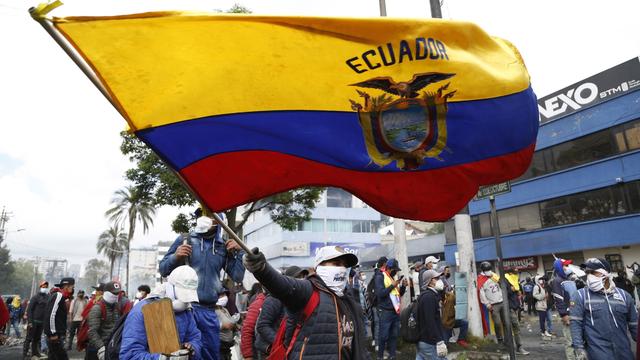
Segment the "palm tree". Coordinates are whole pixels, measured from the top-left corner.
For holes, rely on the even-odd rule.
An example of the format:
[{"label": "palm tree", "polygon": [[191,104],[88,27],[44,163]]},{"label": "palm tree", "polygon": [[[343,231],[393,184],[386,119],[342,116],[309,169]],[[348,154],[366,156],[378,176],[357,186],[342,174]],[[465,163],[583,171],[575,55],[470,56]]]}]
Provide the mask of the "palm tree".
[{"label": "palm tree", "polygon": [[116,225],[114,225],[100,234],[96,247],[98,253],[103,255],[109,259],[110,263],[110,279],[113,278],[113,268],[116,259],[122,256],[125,251],[127,244],[127,233],[124,232],[123,229]]},{"label": "palm tree", "polygon": [[128,293],[129,277],[129,272],[130,244],[135,232],[137,222],[141,222],[145,234],[148,232],[150,225],[153,225],[153,217],[155,216],[156,210],[148,196],[143,192],[132,186],[127,186],[124,188],[116,191],[112,200],[113,207],[105,212],[105,216],[115,223],[120,224],[123,222],[128,222],[128,232],[126,248],[127,259],[126,266],[127,270],[126,283],[127,294]]}]

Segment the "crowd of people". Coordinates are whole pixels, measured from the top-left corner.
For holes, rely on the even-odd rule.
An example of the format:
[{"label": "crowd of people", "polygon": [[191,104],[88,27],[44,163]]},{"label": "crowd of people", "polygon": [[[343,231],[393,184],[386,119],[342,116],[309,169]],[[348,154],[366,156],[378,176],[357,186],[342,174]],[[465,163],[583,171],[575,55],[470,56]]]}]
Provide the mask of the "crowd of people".
[{"label": "crowd of people", "polygon": [[[140,286],[133,302],[129,300],[118,281],[99,284],[89,297],[81,289],[76,295],[74,278],[64,278],[52,287],[45,281],[41,282],[37,293],[26,302],[16,296],[6,303],[6,331],[21,337],[21,321],[28,323],[23,350],[25,358],[69,359],[67,351],[75,347],[91,360],[194,359],[232,359],[234,350],[239,347],[243,359],[396,359],[399,338],[415,347],[417,360],[445,359],[453,342],[463,349],[468,347],[467,339],[468,321],[456,317],[456,293],[450,267],[432,256],[412,264],[408,274],[402,274],[397,259],[379,258],[370,279],[360,269],[358,256],[333,245],[318,249],[313,266],[306,268],[294,266],[279,270],[272,267],[258,248],[246,253],[233,241],[224,239],[221,228],[210,217],[200,216],[192,232],[178,237],[158,266],[165,281],[152,290],[147,284]],[[637,315],[633,282],[622,273],[616,278],[605,259],[592,258],[582,265],[583,274],[576,274],[570,260],[556,259],[552,279],[540,274],[520,281],[517,272],[511,270],[505,275],[507,299],[503,298],[500,279],[489,262],[481,263],[477,283],[480,302],[492,320],[496,342],[507,348],[506,339],[512,338],[517,354],[527,355],[520,337],[520,324],[523,312],[538,316],[541,337],[554,337],[550,314],[554,308],[562,322],[562,334],[566,341],[566,358],[571,359],[634,359],[629,338],[637,339]],[[163,299],[170,299],[180,347],[168,353],[154,352],[148,336],[149,318],[145,324],[144,307]],[[251,272],[257,281],[248,292],[241,285],[246,271]],[[402,304],[403,298],[409,298],[410,304]],[[4,314],[0,310],[0,326]],[[505,333],[510,327],[512,336]]]}]

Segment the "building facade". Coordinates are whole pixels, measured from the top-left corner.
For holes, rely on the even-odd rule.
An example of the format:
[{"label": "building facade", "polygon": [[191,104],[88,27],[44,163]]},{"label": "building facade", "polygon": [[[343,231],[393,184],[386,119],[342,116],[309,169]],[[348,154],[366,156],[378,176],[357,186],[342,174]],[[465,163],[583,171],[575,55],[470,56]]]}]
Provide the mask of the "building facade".
[{"label": "building facade", "polygon": [[[637,58],[577,83],[539,100],[541,119],[536,148],[531,165],[524,175],[512,182],[512,192],[495,197],[500,229],[494,229],[490,220],[489,200],[476,200],[469,203],[476,261],[496,260],[494,232],[500,231],[504,258],[509,260],[510,265],[531,273],[552,271],[553,255],[571,259],[578,264],[589,257],[602,257],[607,259],[616,271],[640,262],[640,90],[640,63]],[[445,247],[446,260],[455,263],[457,245],[448,238]]]},{"label": "building facade", "polygon": [[157,249],[155,246],[148,248],[130,249],[130,273],[129,282],[130,280],[129,293],[135,294],[137,287],[144,284],[153,288],[156,282],[157,266]]},{"label": "building facade", "polygon": [[259,247],[273,266],[278,268],[282,268],[294,265],[305,267],[313,266],[316,252],[320,247],[327,245],[340,245],[346,250],[357,254],[363,249],[379,245],[381,236],[378,232],[380,224],[380,213],[370,207],[356,197],[341,189],[335,188],[327,188],[316,207],[312,212],[311,220],[300,223],[295,231],[285,231],[277,224],[273,222],[267,211],[252,214],[243,228],[244,238],[249,247]]}]

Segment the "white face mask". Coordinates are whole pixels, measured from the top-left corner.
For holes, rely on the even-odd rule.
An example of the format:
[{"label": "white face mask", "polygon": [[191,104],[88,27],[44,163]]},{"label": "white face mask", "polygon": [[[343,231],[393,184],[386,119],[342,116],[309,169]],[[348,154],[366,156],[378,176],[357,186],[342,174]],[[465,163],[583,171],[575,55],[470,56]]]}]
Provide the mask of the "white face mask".
[{"label": "white face mask", "polygon": [[142,299],[144,298],[144,294],[143,293],[139,291],[139,292],[136,293],[136,298],[141,300]]},{"label": "white face mask", "polygon": [[118,296],[108,291],[106,291],[103,295],[103,300],[109,304],[113,304],[118,300]]},{"label": "white face mask", "polygon": [[47,288],[40,288],[40,293],[45,294],[47,294],[49,291],[49,289]]},{"label": "white face mask", "polygon": [[488,271],[484,271],[483,273],[484,275],[489,277],[493,276],[493,272],[490,270]]},{"label": "white face mask", "polygon": [[343,292],[346,284],[347,278],[347,271],[346,267],[340,266],[317,266],[316,270],[316,274],[320,277],[330,290],[334,292],[339,297],[343,296]]},{"label": "white face mask", "polygon": [[599,292],[603,290],[604,290],[604,278],[600,277],[598,277],[592,274],[588,274],[587,277],[587,284],[590,290],[594,292]]},{"label": "white face mask", "polygon": [[225,307],[226,306],[228,302],[228,297],[226,296],[222,296],[224,297],[219,297],[217,301],[216,305],[223,307]]},{"label": "white face mask", "polygon": [[444,284],[442,280],[438,279],[435,284],[434,287],[435,290],[439,291],[443,291],[444,289]]}]

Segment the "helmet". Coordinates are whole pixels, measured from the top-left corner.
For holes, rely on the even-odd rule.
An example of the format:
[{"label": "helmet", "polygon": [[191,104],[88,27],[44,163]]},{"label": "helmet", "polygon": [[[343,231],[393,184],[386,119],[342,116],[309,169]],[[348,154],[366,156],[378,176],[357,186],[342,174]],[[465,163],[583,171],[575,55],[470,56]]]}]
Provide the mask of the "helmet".
[{"label": "helmet", "polygon": [[611,270],[611,267],[609,263],[604,259],[600,258],[588,258],[581,266],[585,271],[589,271],[589,270],[593,271],[598,270],[603,270],[610,274]]},{"label": "helmet", "polygon": [[492,270],[492,266],[490,262],[485,261],[480,264],[480,269],[483,271],[488,271]]}]

